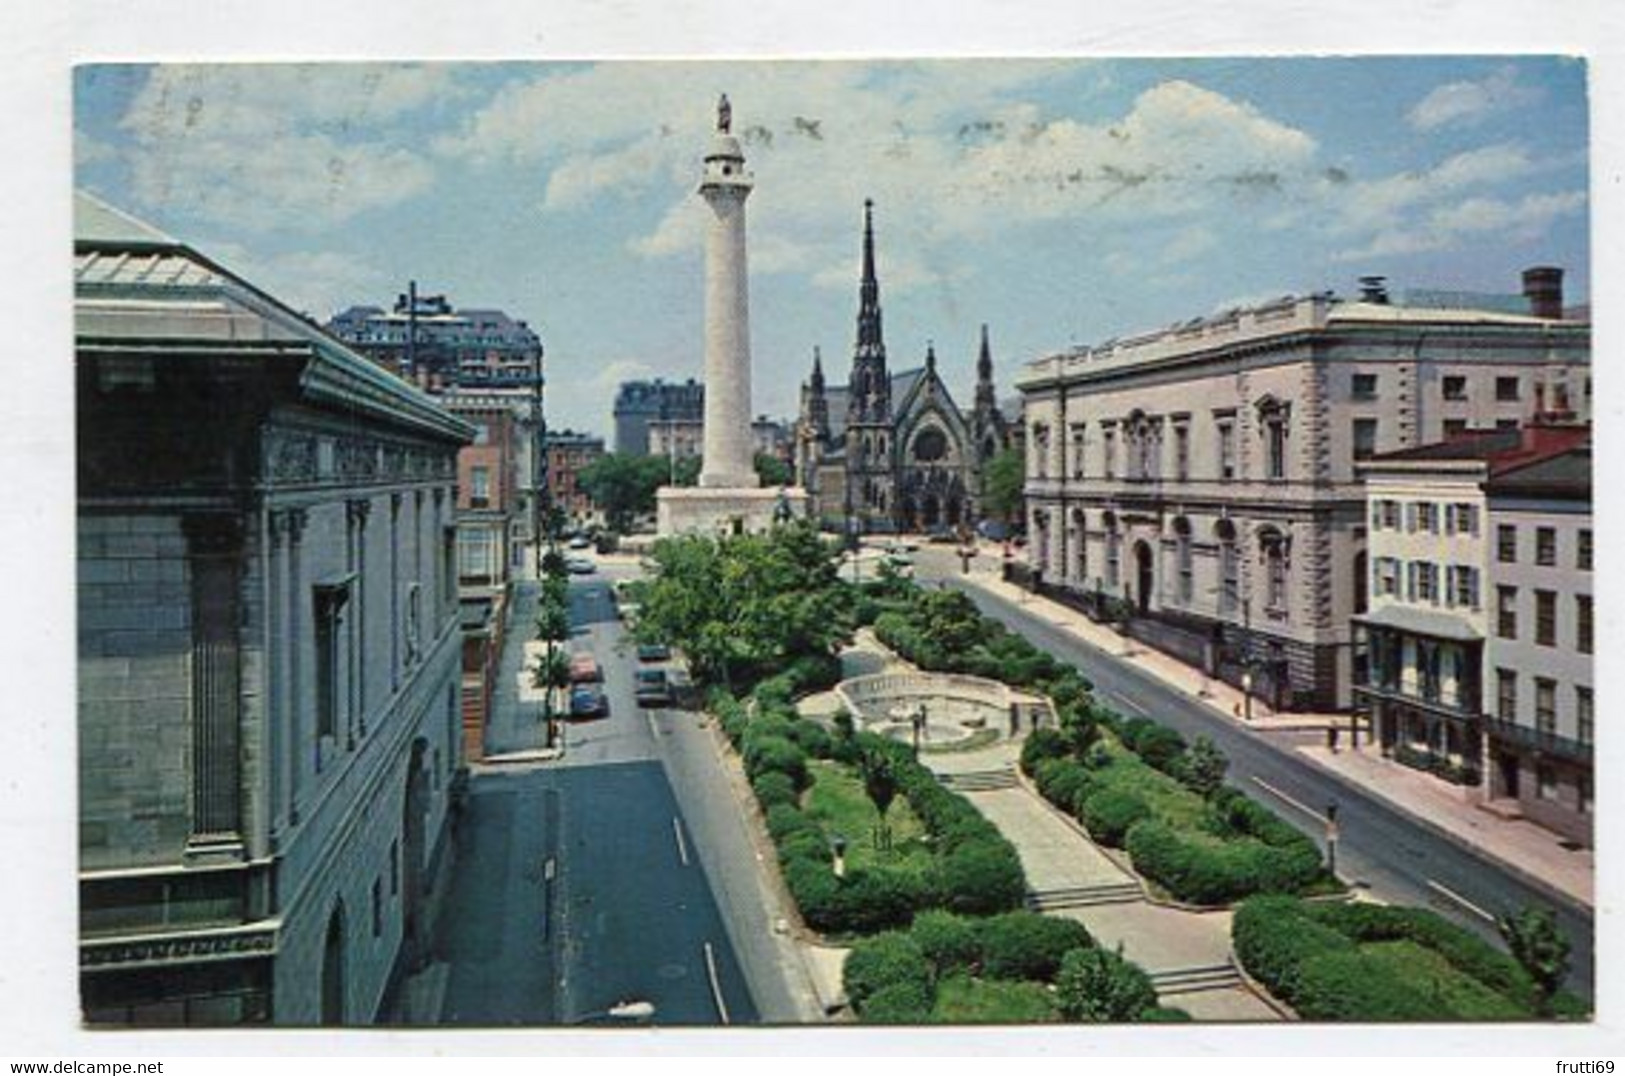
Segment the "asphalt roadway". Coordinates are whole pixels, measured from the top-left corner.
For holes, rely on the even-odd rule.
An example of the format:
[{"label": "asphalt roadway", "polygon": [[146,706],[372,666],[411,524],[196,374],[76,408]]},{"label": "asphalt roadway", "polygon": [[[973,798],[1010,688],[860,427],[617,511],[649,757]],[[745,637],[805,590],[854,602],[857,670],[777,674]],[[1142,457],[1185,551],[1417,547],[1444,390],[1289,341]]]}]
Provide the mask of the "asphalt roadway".
[{"label": "asphalt roadway", "polygon": [[1363,795],[1299,757],[1289,745],[1231,723],[1130,663],[1066,634],[1028,609],[964,583],[955,551],[922,546],[916,557],[916,577],[922,584],[943,583],[968,593],[984,611],[1056,657],[1074,665],[1095,684],[1096,696],[1126,715],[1149,716],[1190,738],[1206,733],[1230,758],[1228,781],[1269,804],[1289,822],[1324,844],[1324,822],[1286,804],[1259,788],[1258,780],[1314,811],[1337,803],[1340,834],[1337,869],[1341,877],[1391,903],[1425,906],[1501,945],[1495,925],[1467,906],[1499,916],[1528,904],[1551,906],[1573,946],[1569,988],[1589,998],[1593,991],[1594,939],[1592,915],[1572,901],[1559,902],[1461,846],[1443,838],[1379,798]]},{"label": "asphalt roadway", "polygon": [[[632,691],[636,655],[623,639],[604,575],[575,580],[571,592],[574,650],[591,650],[604,668],[608,717],[565,724],[566,758],[483,769],[473,777],[461,827],[462,855],[436,955],[449,966],[440,1022],[484,1026],[613,1025],[627,1023],[609,1012],[625,1002],[647,1002],[655,1025],[743,1025],[795,1018],[785,964],[763,910],[755,859],[734,792],[722,778],[713,740],[691,712],[638,708]],[[508,712],[492,723],[517,730],[527,718]],[[528,617],[522,617],[509,641],[516,649],[528,634]],[[505,689],[497,705],[519,705]],[[730,928],[747,954],[743,966]]]}]

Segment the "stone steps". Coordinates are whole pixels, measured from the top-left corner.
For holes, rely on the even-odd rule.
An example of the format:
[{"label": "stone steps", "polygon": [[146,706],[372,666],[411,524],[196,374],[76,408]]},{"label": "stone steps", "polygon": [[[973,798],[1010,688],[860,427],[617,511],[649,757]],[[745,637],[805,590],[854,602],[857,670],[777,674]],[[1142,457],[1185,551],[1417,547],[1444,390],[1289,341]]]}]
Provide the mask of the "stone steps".
[{"label": "stone steps", "polygon": [[1046,912],[1064,909],[1137,902],[1145,898],[1139,885],[1129,882],[1060,887],[1044,890],[1029,891],[1025,898],[1026,907],[1037,912]]},{"label": "stone steps", "polygon": [[978,792],[1004,790],[1017,787],[1018,782],[1013,767],[1008,765],[996,769],[938,774],[937,779],[943,786],[957,792]]},{"label": "stone steps", "polygon": [[1231,988],[1243,985],[1243,980],[1239,971],[1232,963],[1227,963],[1161,970],[1150,973],[1151,981],[1159,996],[1164,996]]}]

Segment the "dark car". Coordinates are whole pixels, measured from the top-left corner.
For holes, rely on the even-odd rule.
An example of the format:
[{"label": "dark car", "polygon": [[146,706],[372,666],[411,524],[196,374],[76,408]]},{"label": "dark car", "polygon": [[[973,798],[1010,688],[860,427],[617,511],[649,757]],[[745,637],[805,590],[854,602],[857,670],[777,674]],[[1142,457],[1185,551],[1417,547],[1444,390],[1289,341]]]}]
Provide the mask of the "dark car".
[{"label": "dark car", "polygon": [[578,685],[570,691],[570,715],[575,718],[588,718],[606,716],[608,712],[608,701],[601,689],[591,685]]},{"label": "dark car", "polygon": [[669,706],[674,701],[670,681],[664,669],[639,669],[636,674],[635,699],[640,706]]},{"label": "dark car", "polygon": [[637,649],[637,655],[640,662],[661,662],[669,660],[671,656],[670,647],[665,644],[655,643],[641,644]]}]

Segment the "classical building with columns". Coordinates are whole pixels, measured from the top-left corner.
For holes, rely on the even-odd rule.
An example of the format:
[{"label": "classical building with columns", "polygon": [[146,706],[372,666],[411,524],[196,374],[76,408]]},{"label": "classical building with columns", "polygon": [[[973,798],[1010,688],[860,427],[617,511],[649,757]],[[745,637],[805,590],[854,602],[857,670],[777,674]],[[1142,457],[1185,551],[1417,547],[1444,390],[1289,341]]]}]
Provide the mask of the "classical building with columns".
[{"label": "classical building with columns", "polygon": [[978,518],[983,465],[1011,443],[1011,428],[995,399],[992,358],[986,325],[982,327],[972,411],[960,411],[939,371],[934,346],[928,343],[924,365],[894,372],[888,370],[875,253],[873,203],[866,200],[856,338],[850,375],[845,386],[828,387],[817,349],[810,377],[803,385],[795,439],[795,472],[799,483],[808,490],[811,511],[828,527],[848,527],[870,534],[968,527]]},{"label": "classical building with columns", "polygon": [[1530,313],[1395,305],[1379,279],[1368,278],[1356,301],[1324,293],[1235,309],[1142,334],[1048,356],[1030,363],[1017,381],[1025,401],[1029,565],[1041,588],[1091,609],[1127,611],[1131,633],[1231,683],[1249,683],[1262,701],[1278,708],[1342,708],[1350,706],[1351,619],[1367,602],[1365,497],[1355,461],[1477,430],[1509,426],[1551,409],[1590,414],[1590,325],[1563,317],[1560,270],[1539,267],[1524,274]]},{"label": "classical building with columns", "polygon": [[76,200],[77,548],[80,958],[83,1013],[92,1025],[363,1024],[376,1020],[391,980],[426,956],[434,910],[453,855],[448,819],[461,764],[455,510],[458,450],[474,429],[202,253],[84,194]]}]

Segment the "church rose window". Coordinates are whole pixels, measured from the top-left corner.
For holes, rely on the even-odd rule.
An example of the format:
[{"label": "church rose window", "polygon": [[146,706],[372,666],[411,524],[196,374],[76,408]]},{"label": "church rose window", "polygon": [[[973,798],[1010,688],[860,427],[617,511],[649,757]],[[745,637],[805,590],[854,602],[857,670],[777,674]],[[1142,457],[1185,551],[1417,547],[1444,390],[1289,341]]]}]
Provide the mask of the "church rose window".
[{"label": "church rose window", "polygon": [[943,459],[947,451],[947,440],[942,431],[933,428],[922,431],[914,440],[914,458],[922,462],[934,462]]}]

